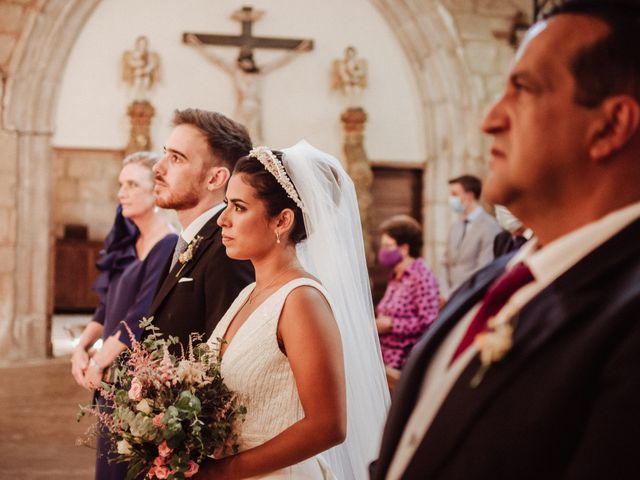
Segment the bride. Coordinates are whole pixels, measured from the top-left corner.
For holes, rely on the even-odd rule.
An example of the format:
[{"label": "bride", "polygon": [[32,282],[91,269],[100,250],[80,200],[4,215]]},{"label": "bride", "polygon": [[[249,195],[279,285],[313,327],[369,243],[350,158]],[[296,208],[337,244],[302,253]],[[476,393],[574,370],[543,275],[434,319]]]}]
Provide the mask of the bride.
[{"label": "bride", "polygon": [[218,220],[227,254],[234,259],[250,259],[255,267],[256,281],[241,292],[219,323],[209,340],[222,359],[222,373],[228,387],[237,392],[247,409],[246,420],[238,425],[240,450],[238,454],[208,462],[201,470],[197,478],[234,479],[246,478],[293,479],[367,479],[367,465],[375,457],[389,400],[372,307],[356,198],[353,184],[336,159],[303,142],[279,153],[260,146],[238,162],[227,188],[227,207]]}]

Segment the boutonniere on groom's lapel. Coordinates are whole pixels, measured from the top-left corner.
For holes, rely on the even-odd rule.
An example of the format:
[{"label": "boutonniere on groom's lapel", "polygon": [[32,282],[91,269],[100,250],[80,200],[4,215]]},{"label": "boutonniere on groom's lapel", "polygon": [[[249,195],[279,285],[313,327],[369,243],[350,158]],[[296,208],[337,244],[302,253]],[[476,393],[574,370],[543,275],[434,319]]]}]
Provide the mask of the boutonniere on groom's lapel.
[{"label": "boutonniere on groom's lapel", "polygon": [[179,276],[186,265],[193,257],[193,255],[203,238],[202,236],[198,235],[193,238],[193,239],[189,244],[184,252],[179,255],[178,261],[182,265],[176,274],[176,278]]},{"label": "boutonniere on groom's lapel", "polygon": [[487,320],[487,329],[475,336],[474,343],[479,351],[481,367],[472,378],[469,385],[474,388],[480,384],[491,365],[502,360],[512,347],[513,343],[513,338],[514,326],[518,312],[506,308],[495,316]]}]

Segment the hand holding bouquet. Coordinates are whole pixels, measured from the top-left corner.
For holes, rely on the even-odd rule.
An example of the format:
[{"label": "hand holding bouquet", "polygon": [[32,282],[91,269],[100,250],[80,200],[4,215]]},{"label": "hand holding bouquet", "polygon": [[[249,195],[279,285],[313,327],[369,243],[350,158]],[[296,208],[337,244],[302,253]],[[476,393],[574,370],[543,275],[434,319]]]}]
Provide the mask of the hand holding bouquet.
[{"label": "hand holding bouquet", "polygon": [[127,480],[133,479],[146,470],[149,479],[180,479],[189,478],[196,474],[202,461],[209,456],[221,457],[227,453],[236,453],[238,447],[233,430],[234,423],[244,415],[246,409],[239,405],[235,396],[224,384],[220,372],[220,360],[205,342],[195,345],[190,341],[187,354],[183,351],[179,356],[170,353],[180,347],[175,337],[164,338],[151,323],[153,319],[143,319],[141,328],[150,332],[142,342],[137,341],[130,332],[132,349],[123,353],[114,364],[112,383],[102,383],[99,393],[106,401],[106,406],[83,407],[80,414],[88,413],[96,415],[101,431],[111,442],[118,461],[129,461]]}]

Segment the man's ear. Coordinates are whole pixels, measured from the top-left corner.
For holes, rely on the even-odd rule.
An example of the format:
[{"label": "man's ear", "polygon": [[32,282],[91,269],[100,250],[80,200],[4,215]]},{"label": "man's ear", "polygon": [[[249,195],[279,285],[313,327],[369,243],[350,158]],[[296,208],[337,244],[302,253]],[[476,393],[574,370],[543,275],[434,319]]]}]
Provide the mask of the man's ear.
[{"label": "man's ear", "polygon": [[230,172],[227,167],[219,166],[209,168],[207,180],[207,190],[212,191],[217,190],[225,187],[230,177]]},{"label": "man's ear", "polygon": [[640,123],[640,106],[634,98],[628,95],[619,95],[605,99],[599,109],[601,113],[592,130],[589,151],[591,158],[597,162],[607,158],[625,146],[638,131]]},{"label": "man's ear", "polygon": [[464,191],[463,195],[467,200],[468,202],[472,203],[477,201],[478,200],[475,196],[475,194],[471,191]]}]

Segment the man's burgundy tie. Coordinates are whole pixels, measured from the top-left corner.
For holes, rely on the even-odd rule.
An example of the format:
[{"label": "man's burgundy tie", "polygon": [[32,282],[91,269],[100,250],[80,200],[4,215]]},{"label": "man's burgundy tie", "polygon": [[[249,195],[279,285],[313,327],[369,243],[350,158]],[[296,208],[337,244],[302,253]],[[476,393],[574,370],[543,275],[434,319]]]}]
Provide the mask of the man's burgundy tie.
[{"label": "man's burgundy tie", "polygon": [[465,333],[452,358],[450,364],[472,344],[476,336],[484,330],[489,319],[497,314],[515,292],[535,279],[526,263],[520,262],[507,272],[500,276],[491,286],[484,296],[480,307]]}]

